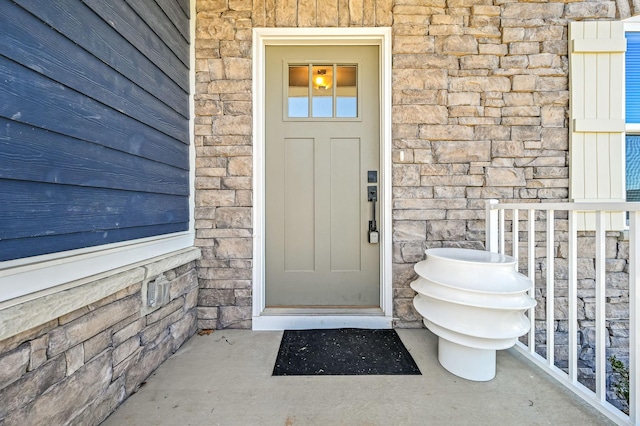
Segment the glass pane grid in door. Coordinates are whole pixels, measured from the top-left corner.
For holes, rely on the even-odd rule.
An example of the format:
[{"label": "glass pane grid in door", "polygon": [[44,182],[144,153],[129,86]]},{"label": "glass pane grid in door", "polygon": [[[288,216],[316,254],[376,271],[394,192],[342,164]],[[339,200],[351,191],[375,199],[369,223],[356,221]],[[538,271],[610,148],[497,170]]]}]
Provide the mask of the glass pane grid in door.
[{"label": "glass pane grid in door", "polygon": [[356,65],[341,65],[335,64],[311,65],[288,65],[287,103],[287,118],[297,119],[302,118],[317,118],[321,119],[342,118],[358,118],[358,90],[357,79],[358,69]]}]

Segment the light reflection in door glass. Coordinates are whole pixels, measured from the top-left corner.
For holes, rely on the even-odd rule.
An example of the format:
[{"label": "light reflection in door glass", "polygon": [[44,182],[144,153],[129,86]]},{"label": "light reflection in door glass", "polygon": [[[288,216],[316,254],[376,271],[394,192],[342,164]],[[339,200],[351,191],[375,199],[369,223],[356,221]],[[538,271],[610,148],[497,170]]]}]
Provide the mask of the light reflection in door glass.
[{"label": "light reflection in door glass", "polygon": [[309,117],[309,77],[308,66],[291,66],[290,64],[289,69],[288,109],[288,117],[304,118]]},{"label": "light reflection in door glass", "polygon": [[320,66],[312,66],[312,117],[333,117],[333,90],[334,80],[333,65],[324,65]]},{"label": "light reflection in door glass", "polygon": [[336,93],[336,117],[347,118],[352,118],[357,117],[357,66],[344,66],[337,66]]}]

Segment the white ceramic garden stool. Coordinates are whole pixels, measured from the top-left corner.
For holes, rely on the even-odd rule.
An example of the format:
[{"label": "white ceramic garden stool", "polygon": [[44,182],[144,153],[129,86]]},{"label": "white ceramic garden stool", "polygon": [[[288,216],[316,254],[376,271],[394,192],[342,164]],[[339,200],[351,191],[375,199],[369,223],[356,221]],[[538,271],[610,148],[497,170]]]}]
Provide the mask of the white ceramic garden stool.
[{"label": "white ceramic garden stool", "polygon": [[455,375],[473,381],[487,381],[493,379],[496,373],[496,350],[506,349],[514,345],[517,339],[529,331],[530,323],[524,312],[537,304],[527,293],[533,285],[530,279],[517,272],[514,257],[484,251],[455,248],[426,249],[426,259],[416,264],[414,269],[420,277],[411,283],[411,288],[418,293],[414,299],[414,305],[428,329],[438,336],[438,358],[441,365]]}]

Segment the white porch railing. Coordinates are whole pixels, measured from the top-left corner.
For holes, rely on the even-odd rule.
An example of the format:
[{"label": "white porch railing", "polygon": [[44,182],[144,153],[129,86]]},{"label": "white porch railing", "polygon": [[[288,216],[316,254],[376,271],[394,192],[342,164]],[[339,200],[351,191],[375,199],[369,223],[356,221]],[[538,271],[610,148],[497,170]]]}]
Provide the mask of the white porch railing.
[{"label": "white porch railing", "polygon": [[[536,298],[536,285],[546,294],[546,308],[543,323],[546,327],[546,356],[539,355],[536,350],[536,326],[535,309],[528,311],[532,329],[526,337],[526,343],[518,342],[515,347],[529,359],[582,398],[618,424],[640,425],[640,397],[637,384],[640,322],[638,311],[640,300],[638,289],[640,282],[640,203],[501,203],[492,199],[487,205],[486,250],[510,255],[522,261],[521,270],[533,280],[532,297]],[[606,294],[606,217],[608,212],[629,212],[628,238],[629,316],[629,416],[607,401],[607,368],[606,345],[607,341]],[[595,217],[595,232],[590,232],[590,238],[595,238],[595,330],[595,391],[579,382],[578,323],[578,220],[582,212],[591,212]],[[567,323],[567,370],[556,367],[555,352],[555,294],[557,290],[555,265],[560,243],[566,234],[566,239],[562,244],[566,248],[567,279],[566,290],[568,299],[562,311]],[[546,222],[545,226],[536,226],[537,219]],[[537,241],[540,247],[536,255]],[[536,284],[536,272],[540,273]]]}]

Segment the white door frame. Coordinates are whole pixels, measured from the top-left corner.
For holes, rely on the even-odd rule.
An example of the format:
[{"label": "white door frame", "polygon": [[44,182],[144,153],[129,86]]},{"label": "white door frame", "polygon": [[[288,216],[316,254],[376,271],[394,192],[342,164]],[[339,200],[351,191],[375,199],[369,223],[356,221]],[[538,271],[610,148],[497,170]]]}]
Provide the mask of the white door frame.
[{"label": "white door frame", "polygon": [[[270,330],[349,327],[370,328],[391,328],[393,317],[392,282],[392,221],[391,148],[392,144],[391,133],[391,28],[253,28],[253,218],[253,285],[252,326],[254,330]],[[328,45],[377,45],[380,49],[380,163],[381,168],[380,187],[381,256],[380,269],[380,311],[376,313],[362,314],[328,312],[324,314],[307,314],[303,312],[292,314],[265,313],[265,206],[264,202],[265,186],[264,168],[265,136],[265,49],[267,45]]]}]

